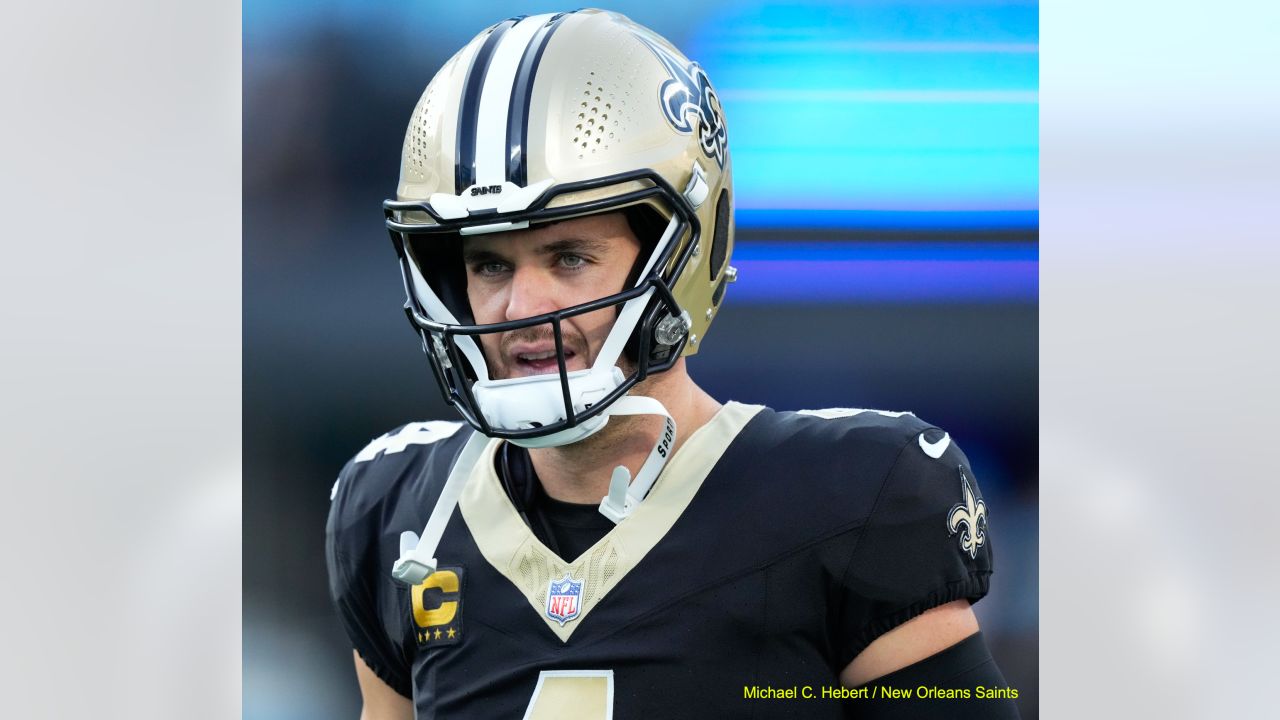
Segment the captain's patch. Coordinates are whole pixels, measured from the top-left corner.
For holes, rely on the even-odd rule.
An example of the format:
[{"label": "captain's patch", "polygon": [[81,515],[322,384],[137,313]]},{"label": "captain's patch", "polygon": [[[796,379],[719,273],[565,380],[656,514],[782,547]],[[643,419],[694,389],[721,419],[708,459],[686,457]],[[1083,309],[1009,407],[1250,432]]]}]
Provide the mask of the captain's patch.
[{"label": "captain's patch", "polygon": [[462,640],[462,591],[463,571],[462,567],[442,567],[410,589],[414,629],[418,647],[425,648],[456,644]]}]

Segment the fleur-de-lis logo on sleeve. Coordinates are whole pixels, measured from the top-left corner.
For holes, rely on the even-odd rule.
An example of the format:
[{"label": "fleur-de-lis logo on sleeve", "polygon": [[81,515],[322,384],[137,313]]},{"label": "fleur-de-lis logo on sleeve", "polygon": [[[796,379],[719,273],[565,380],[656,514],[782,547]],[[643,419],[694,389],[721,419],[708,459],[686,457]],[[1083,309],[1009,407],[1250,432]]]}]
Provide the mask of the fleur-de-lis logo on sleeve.
[{"label": "fleur-de-lis logo on sleeve", "polygon": [[960,546],[962,551],[970,555],[971,559],[976,559],[977,550],[986,542],[987,520],[987,510],[984,501],[976,498],[968,478],[961,466],[960,473],[962,484],[962,502],[954,506],[948,514],[947,525],[950,535],[960,534]]}]

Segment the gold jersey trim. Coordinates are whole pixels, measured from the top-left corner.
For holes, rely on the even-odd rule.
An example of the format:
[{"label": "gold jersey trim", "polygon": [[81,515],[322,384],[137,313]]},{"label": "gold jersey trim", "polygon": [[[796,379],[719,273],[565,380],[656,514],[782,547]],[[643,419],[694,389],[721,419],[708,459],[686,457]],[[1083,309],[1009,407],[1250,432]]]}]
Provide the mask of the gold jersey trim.
[{"label": "gold jersey trim", "polygon": [[[562,642],[567,642],[580,623],[668,532],[692,500],[726,448],[763,406],[729,402],[708,422],[692,434],[671,459],[649,494],[633,513],[572,562],[566,562],[540,542],[514,509],[495,471],[494,455],[502,440],[491,439],[476,466],[472,470],[459,504],[462,515],[484,559],[523,593],[535,613]],[[567,574],[584,583],[578,617],[562,626],[545,612],[549,583]]]}]

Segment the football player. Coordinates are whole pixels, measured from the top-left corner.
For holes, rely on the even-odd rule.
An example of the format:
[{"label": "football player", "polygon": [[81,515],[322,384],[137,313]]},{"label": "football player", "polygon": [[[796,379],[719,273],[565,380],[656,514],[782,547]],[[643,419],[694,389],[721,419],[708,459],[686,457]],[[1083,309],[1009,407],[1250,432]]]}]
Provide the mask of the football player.
[{"label": "football player", "polygon": [[405,309],[445,397],[466,422],[411,422],[370,443],[344,467],[334,488],[326,538],[331,591],[352,644],[366,718],[917,717],[1015,717],[1011,700],[883,700],[879,685],[933,693],[1004,687],[969,605],[986,594],[992,566],[986,507],[965,457],[946,433],[908,414],[844,409],[786,412],[713,399],[690,378],[685,359],[699,350],[737,272],[729,263],[734,235],[731,166],[723,108],[704,70],[661,37],[614,12],[580,11],[503,20],[480,34],[447,62],[423,92],[406,131],[397,197],[383,205],[408,294]]}]

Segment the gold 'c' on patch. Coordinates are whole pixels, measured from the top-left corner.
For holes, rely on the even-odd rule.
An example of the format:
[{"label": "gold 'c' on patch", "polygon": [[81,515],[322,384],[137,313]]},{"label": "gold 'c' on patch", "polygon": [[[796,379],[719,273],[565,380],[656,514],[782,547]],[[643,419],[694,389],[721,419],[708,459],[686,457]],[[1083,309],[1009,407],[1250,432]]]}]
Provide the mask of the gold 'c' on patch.
[{"label": "gold 'c' on patch", "polygon": [[441,567],[423,581],[410,589],[413,625],[418,647],[423,648],[455,644],[462,639],[462,594],[464,573],[462,567]]}]

